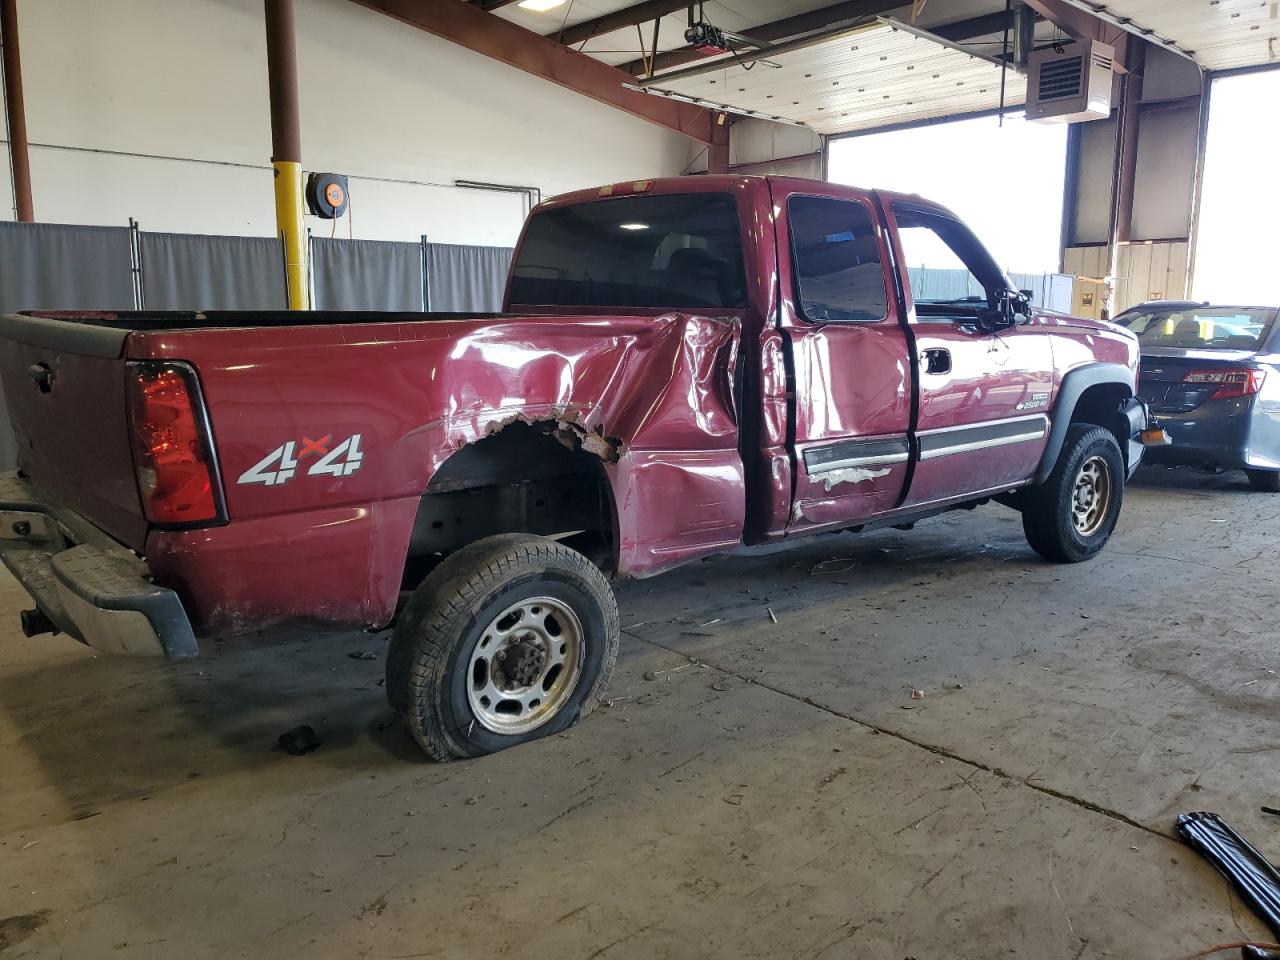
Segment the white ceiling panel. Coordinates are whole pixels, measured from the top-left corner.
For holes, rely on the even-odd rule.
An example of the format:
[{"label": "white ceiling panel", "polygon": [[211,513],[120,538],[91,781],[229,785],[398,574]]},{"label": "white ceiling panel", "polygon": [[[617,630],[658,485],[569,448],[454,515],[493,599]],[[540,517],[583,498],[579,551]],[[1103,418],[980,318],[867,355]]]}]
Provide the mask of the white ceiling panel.
[{"label": "white ceiling panel", "polygon": [[[1280,4],[1275,0],[1106,0],[1102,12],[1129,20],[1131,26],[1151,31],[1160,38],[1173,41],[1184,50],[1192,52],[1196,60],[1206,69],[1217,70],[1280,62]],[[1085,9],[1095,10],[1096,6],[1090,2]]]},{"label": "white ceiling panel", "polygon": [[[759,62],[749,70],[733,62],[719,69],[680,80],[662,81],[658,88],[685,97],[803,124],[827,135],[996,108],[1000,101],[1001,69],[990,62],[883,24],[856,31],[849,31],[792,52],[769,56],[777,68]],[[1005,104],[1020,107],[1025,99],[1025,79],[1013,70],[1007,71]]]}]

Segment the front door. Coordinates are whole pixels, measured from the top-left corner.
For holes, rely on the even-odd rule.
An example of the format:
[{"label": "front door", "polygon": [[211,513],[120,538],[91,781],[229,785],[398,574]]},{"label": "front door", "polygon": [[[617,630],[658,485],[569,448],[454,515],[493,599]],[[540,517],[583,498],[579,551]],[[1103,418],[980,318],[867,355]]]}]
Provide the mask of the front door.
[{"label": "front door", "polygon": [[912,394],[911,354],[902,318],[887,284],[885,265],[892,262],[875,204],[866,193],[824,184],[823,195],[815,195],[813,182],[771,179],[778,236],[782,331],[791,354],[794,373],[794,497],[788,532],[802,532],[825,526],[851,525],[897,506],[909,471]]},{"label": "front door", "polygon": [[977,321],[977,311],[989,308],[997,291],[1009,284],[1002,271],[967,228],[946,211],[912,198],[884,196],[885,210],[896,236],[919,378],[919,408],[913,435],[918,457],[904,506],[918,506],[1012,486],[1032,476],[1046,447],[1054,381],[1050,339],[1038,319],[989,333]]}]

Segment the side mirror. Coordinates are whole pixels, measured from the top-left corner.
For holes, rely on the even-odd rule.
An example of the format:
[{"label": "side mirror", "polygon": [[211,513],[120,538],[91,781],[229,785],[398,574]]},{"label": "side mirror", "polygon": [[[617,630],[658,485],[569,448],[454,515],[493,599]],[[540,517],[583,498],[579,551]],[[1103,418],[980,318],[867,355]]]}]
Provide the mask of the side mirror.
[{"label": "side mirror", "polygon": [[997,293],[994,307],[977,311],[977,327],[983,332],[992,333],[1028,322],[1031,314],[1031,305],[1030,298],[1025,291],[1002,290]]},{"label": "side mirror", "polygon": [[979,331],[986,333],[993,333],[1014,326],[1018,320],[1004,308],[1004,301],[1002,301],[1000,307],[996,309],[981,309],[976,312],[976,325]]}]

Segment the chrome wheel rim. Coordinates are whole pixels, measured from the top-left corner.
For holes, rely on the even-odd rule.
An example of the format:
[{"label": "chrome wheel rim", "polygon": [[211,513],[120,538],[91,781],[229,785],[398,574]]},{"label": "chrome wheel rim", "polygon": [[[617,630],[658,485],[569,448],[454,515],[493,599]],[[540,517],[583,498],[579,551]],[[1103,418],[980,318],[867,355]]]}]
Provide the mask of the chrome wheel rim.
[{"label": "chrome wheel rim", "polygon": [[485,627],[471,652],[466,679],[469,705],[478,723],[494,733],[511,735],[529,732],[552,719],[571,697],[581,674],[585,651],[585,639],[579,618],[569,606],[559,600],[544,596],[524,599],[506,608]]},{"label": "chrome wheel rim", "polygon": [[1104,458],[1094,455],[1083,463],[1077,475],[1072,496],[1072,518],[1076,532],[1083,537],[1093,536],[1102,528],[1109,512],[1113,487],[1110,468]]}]

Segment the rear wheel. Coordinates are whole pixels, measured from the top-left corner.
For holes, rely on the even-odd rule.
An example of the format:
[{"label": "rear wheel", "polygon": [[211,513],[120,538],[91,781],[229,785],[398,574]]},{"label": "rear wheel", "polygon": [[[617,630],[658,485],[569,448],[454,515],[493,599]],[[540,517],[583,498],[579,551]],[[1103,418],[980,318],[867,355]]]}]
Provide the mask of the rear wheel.
[{"label": "rear wheel", "polygon": [[1106,429],[1089,424],[1072,424],[1068,429],[1057,463],[1047,479],[1041,486],[1026,491],[1022,506],[1024,532],[1031,547],[1045,558],[1059,562],[1080,562],[1091,558],[1105,546],[1117,522],[1123,497],[1125,472],[1121,452],[1113,434]]},{"label": "rear wheel", "polygon": [[1280,471],[1249,469],[1245,471],[1252,489],[1261,492],[1280,492]]},{"label": "rear wheel", "polygon": [[616,603],[604,575],[584,556],[550,539],[522,534],[489,537],[458,550],[439,565],[415,591],[397,622],[387,660],[387,694],[393,708],[405,718],[411,735],[436,760],[479,756],[563,730],[593,709],[601,697],[616,657],[620,631]]}]

